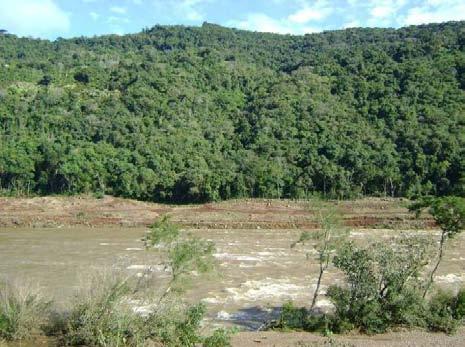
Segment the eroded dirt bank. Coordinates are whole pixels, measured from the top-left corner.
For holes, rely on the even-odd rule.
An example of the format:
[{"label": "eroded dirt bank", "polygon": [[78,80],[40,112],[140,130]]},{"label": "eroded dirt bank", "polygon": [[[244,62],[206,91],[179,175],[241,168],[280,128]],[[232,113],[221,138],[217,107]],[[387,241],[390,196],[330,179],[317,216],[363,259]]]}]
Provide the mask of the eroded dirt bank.
[{"label": "eroded dirt bank", "polygon": [[[19,198],[0,198],[0,227],[60,227],[74,225],[91,226],[89,227],[112,226],[138,227],[150,225],[159,215],[167,213],[171,215],[173,220],[188,228],[203,229],[285,229],[314,228],[318,226],[316,213],[320,207],[317,202],[294,201],[288,200],[247,199],[197,205],[177,206],[136,201],[106,196],[100,200],[87,196],[66,197],[62,196],[53,197]],[[394,227],[407,228],[417,227],[428,228],[433,227],[433,222],[427,217],[416,221],[406,208],[407,202],[401,199],[375,198],[368,198],[354,201],[336,201],[329,203],[342,213],[344,224],[351,227],[378,228]]]}]

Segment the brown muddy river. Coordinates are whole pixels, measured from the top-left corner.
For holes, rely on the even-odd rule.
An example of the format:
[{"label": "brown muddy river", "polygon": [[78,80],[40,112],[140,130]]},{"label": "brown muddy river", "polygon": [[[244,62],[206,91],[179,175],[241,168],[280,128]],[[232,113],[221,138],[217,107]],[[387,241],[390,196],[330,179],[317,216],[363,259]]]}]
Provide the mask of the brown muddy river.
[{"label": "brown muddy river", "polygon": [[[191,301],[204,300],[209,310],[207,325],[234,325],[253,330],[274,313],[285,301],[293,300],[300,304],[309,304],[316,282],[317,266],[315,260],[306,260],[307,248],[290,249],[290,244],[300,235],[298,230],[209,230],[191,231],[197,235],[215,242],[217,249],[215,256],[218,262],[218,272],[207,279],[195,280],[186,295]],[[28,280],[40,285],[48,296],[54,299],[58,305],[63,305],[72,298],[74,292],[79,288],[81,279],[87,274],[94,271],[110,271],[116,269],[135,276],[150,267],[155,271],[154,275],[160,280],[153,285],[162,287],[167,278],[156,250],[146,251],[141,239],[146,229],[113,227],[103,228],[64,227],[51,229],[9,228],[0,229],[0,276],[15,280]],[[446,252],[446,260],[440,269],[437,280],[441,285],[456,289],[465,283],[465,234],[452,241]],[[352,239],[387,239],[399,233],[391,230],[357,230],[350,233]],[[323,287],[341,280],[340,275],[332,269],[323,280]],[[330,303],[322,296],[318,304],[323,308]]]}]

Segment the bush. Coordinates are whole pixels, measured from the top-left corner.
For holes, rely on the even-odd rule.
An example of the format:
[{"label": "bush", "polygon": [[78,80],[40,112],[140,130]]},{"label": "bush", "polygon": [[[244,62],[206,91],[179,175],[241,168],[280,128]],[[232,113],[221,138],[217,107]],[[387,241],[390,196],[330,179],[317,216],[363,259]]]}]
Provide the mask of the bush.
[{"label": "bush", "polygon": [[455,332],[458,328],[459,322],[454,316],[456,297],[451,293],[440,290],[431,298],[429,305],[429,313],[427,321],[428,329],[432,331],[439,332],[444,332],[450,334]]},{"label": "bush", "polygon": [[236,330],[218,329],[212,334],[212,335],[204,339],[203,346],[206,347],[231,347],[231,336],[235,331]]},{"label": "bush", "polygon": [[454,318],[463,321],[465,318],[465,288],[463,288],[457,293],[454,309]]},{"label": "bush", "polygon": [[142,317],[134,313],[127,303],[127,295],[132,291],[128,281],[115,276],[103,275],[93,277],[86,288],[85,288],[76,296],[74,305],[68,313],[56,320],[55,332],[59,334],[60,339],[64,345],[77,346],[81,345],[92,346],[143,346],[145,338],[143,331],[143,324]]},{"label": "bush", "polygon": [[283,307],[278,320],[272,328],[277,328],[285,330],[291,329],[292,330],[306,330],[307,326],[307,320],[309,316],[309,312],[306,308],[302,307],[297,307],[291,302],[287,302]]},{"label": "bush", "polygon": [[465,289],[460,290],[456,295],[439,290],[429,301],[423,297],[423,282],[419,280],[430,254],[431,244],[428,240],[415,237],[405,237],[393,244],[375,243],[364,247],[360,247],[351,242],[345,244],[334,258],[334,265],[345,274],[347,283],[345,286],[333,285],[328,288],[327,295],[334,305],[334,311],[328,315],[314,314],[310,309],[295,307],[291,302],[284,305],[279,319],[270,328],[301,330],[326,333],[343,333],[355,329],[368,334],[382,333],[396,326],[426,328],[432,331],[454,333],[465,317]]},{"label": "bush", "polygon": [[442,290],[438,290],[436,294],[431,299],[429,305],[428,328],[432,331],[438,331],[450,334],[455,332],[460,324],[462,323],[465,316],[465,289],[460,289],[456,296],[455,294]]},{"label": "bush", "polygon": [[50,331],[60,339],[61,345],[99,347],[113,346],[137,347],[146,346],[150,342],[168,347],[189,346],[197,346],[205,340],[210,346],[227,347],[229,342],[229,336],[222,331],[216,332],[210,337],[206,339],[200,334],[200,325],[205,313],[205,306],[201,304],[190,306],[185,305],[178,299],[173,298],[162,302],[153,301],[143,303],[151,308],[151,312],[144,315],[137,313],[130,304],[131,295],[138,289],[134,287],[135,282],[116,276],[103,275],[94,277],[87,289],[83,291],[76,297],[74,305],[69,312],[58,316],[55,320],[55,326]]},{"label": "bush", "polygon": [[422,282],[418,280],[429,256],[430,242],[416,237],[406,237],[393,244],[376,243],[363,247],[356,246],[351,242],[344,245],[334,259],[334,265],[346,275],[347,286],[332,285],[328,289],[327,294],[335,308],[331,315],[315,315],[304,308],[296,308],[290,303],[284,305],[280,318],[274,327],[285,329],[342,333],[355,329],[368,334],[385,332],[390,328],[398,326],[427,328],[431,331],[454,333],[465,316],[465,289],[460,290],[457,295],[439,290],[429,301],[424,298]]},{"label": "bush", "polygon": [[335,306],[335,320],[339,323],[332,326],[338,332],[342,332],[351,327],[357,328],[366,333],[379,333],[384,332],[390,327],[399,325],[408,326],[425,326],[426,312],[426,306],[421,294],[421,288],[417,279],[426,263],[429,253],[429,244],[418,238],[405,238],[396,244],[386,245],[382,243],[372,244],[365,248],[356,247],[353,243],[348,243],[335,258],[334,263],[346,276],[348,287],[330,286],[327,294]]},{"label": "bush", "polygon": [[[17,288],[4,284],[0,285],[0,339],[15,340],[29,338],[47,319],[50,323],[42,328],[45,333],[56,337],[60,345],[67,346],[110,347],[140,347],[154,344],[158,346],[176,347],[181,346],[192,347],[202,345],[209,347],[230,347],[230,332],[226,330],[215,331],[211,337],[205,337],[200,334],[201,323],[205,313],[204,304],[190,305],[185,304],[179,294],[180,283],[194,272],[201,273],[207,272],[212,267],[214,246],[211,242],[207,242],[197,238],[188,237],[181,239],[178,227],[170,223],[165,217],[154,226],[147,239],[151,246],[163,242],[166,247],[160,252],[165,252],[167,269],[171,271],[171,278],[166,289],[160,295],[148,297],[142,288],[150,288],[145,281],[151,281],[151,277],[127,278],[110,271],[93,275],[82,287],[68,311],[49,314],[50,303],[44,301],[38,293],[28,288]],[[143,314],[137,312],[134,306],[135,300],[146,309]]]},{"label": "bush", "polygon": [[213,270],[215,263],[215,259],[213,255],[216,246],[211,242],[195,237],[190,234],[183,235],[178,225],[171,223],[168,216],[163,216],[152,225],[150,230],[145,236],[144,241],[147,248],[158,247],[159,252],[163,254],[165,259],[164,266],[170,273],[171,278],[163,294],[162,299],[170,293],[183,291],[185,286],[194,272],[198,274],[204,274]]},{"label": "bush", "polygon": [[267,327],[270,329],[276,329],[286,331],[292,330],[297,331],[303,331],[320,332],[328,336],[332,331],[333,318],[325,314],[314,314],[314,312],[303,307],[297,307],[291,302],[287,302],[283,307],[279,319],[275,322],[270,323]]},{"label": "bush", "polygon": [[47,319],[49,311],[50,303],[43,298],[41,293],[38,289],[34,288],[29,285],[16,285],[9,283],[0,283],[0,339],[11,340],[22,340],[30,338]]}]

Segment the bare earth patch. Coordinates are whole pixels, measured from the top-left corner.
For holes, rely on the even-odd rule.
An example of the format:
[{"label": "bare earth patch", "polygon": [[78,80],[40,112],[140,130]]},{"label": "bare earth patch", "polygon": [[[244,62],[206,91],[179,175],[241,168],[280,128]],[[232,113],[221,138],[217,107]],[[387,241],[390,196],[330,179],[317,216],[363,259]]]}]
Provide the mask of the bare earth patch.
[{"label": "bare earth patch", "polygon": [[[310,229],[318,227],[312,205],[305,201],[254,199],[234,200],[218,203],[180,206],[166,205],[105,196],[101,200],[88,196],[52,196],[50,197],[20,198],[0,198],[0,227],[22,226],[33,227],[58,227],[74,225],[83,225],[93,227],[116,225],[129,227],[148,226],[161,214],[167,213],[171,215],[173,220],[188,228],[197,229],[299,229],[303,228]],[[369,198],[351,201],[335,201],[331,203],[343,213],[344,224],[351,227],[380,228],[402,227],[407,228],[416,227],[429,228],[433,226],[432,220],[427,216],[420,220],[415,220],[405,206],[405,201],[386,198]]]}]

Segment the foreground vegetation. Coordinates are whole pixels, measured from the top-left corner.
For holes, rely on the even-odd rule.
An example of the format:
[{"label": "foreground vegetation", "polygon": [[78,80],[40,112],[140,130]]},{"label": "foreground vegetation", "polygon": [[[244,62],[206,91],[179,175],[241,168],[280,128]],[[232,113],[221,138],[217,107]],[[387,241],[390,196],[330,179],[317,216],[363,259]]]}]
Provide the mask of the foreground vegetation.
[{"label": "foreground vegetation", "polygon": [[53,42],[0,35],[0,189],[11,194],[47,194],[93,192],[147,200],[190,202],[241,197],[307,197],[313,194],[339,198],[370,194],[397,196],[463,194],[465,185],[465,118],[465,60],[464,21],[398,29],[352,29],[300,36],[253,33],[206,24],[201,27],[157,26],[134,35],[63,39]]},{"label": "foreground vegetation", "polygon": [[[411,205],[411,210],[420,213],[422,209],[427,208],[441,229],[440,241],[436,242],[428,236],[404,236],[400,239],[391,239],[389,243],[379,242],[361,246],[343,239],[330,242],[329,238],[325,237],[323,244],[317,242],[316,247],[319,251],[320,271],[312,305],[310,309],[294,307],[292,303],[285,305],[278,321],[272,323],[269,327],[283,329],[296,329],[329,333],[342,333],[356,329],[364,333],[382,333],[396,327],[420,328],[448,333],[454,333],[458,326],[465,323],[465,288],[456,293],[446,292],[436,287],[431,294],[434,277],[442,261],[446,242],[457,235],[465,229],[465,199],[457,197],[434,198],[429,196]],[[330,258],[334,266],[343,273],[346,281],[344,285],[330,285],[326,294],[334,306],[333,312],[318,312],[314,308],[323,269],[327,269]],[[335,225],[323,225],[323,233],[335,236],[342,234],[334,231]],[[328,245],[339,244],[334,255],[327,252]],[[427,269],[428,264],[432,264],[432,270]],[[439,247],[436,251],[435,244]]]}]

